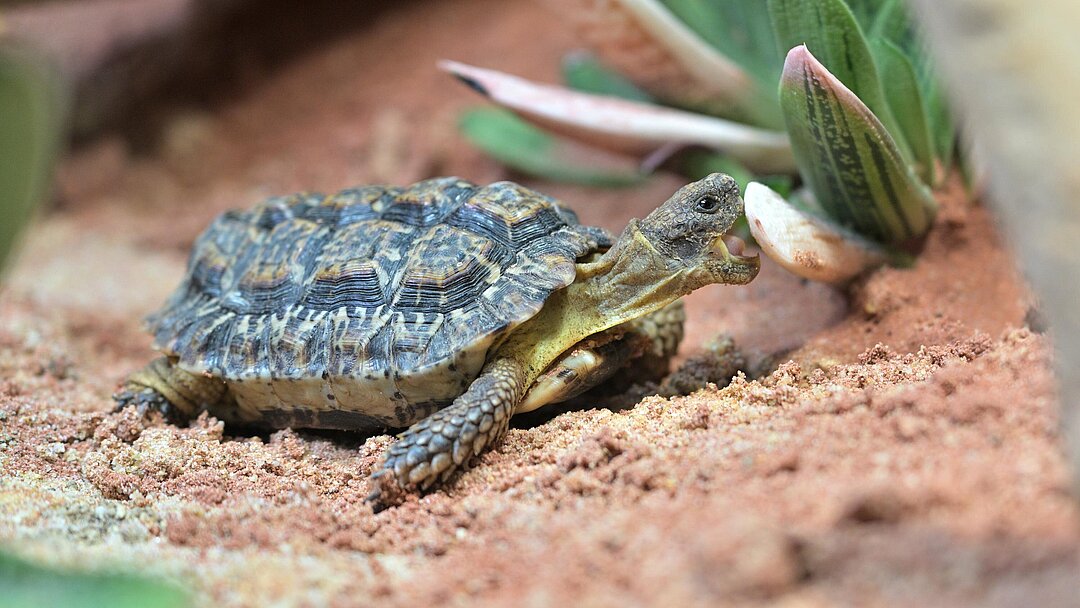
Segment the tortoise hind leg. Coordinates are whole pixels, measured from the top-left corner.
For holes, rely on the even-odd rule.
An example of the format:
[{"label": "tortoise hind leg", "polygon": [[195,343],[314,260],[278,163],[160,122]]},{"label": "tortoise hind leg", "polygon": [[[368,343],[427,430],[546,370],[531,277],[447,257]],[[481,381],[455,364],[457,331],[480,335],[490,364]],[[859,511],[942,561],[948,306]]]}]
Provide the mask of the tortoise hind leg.
[{"label": "tortoise hind leg", "polygon": [[170,422],[191,419],[203,410],[222,401],[226,392],[226,386],[221,380],[193,374],[177,367],[171,359],[161,357],[154,360],[144,368],[130,375],[122,387],[113,397],[118,409],[134,406],[142,411],[159,410]]},{"label": "tortoise hind leg", "polygon": [[373,476],[376,488],[368,500],[378,505],[383,502],[382,492],[390,487],[414,487],[424,490],[445,481],[456,472],[467,467],[470,458],[479,454],[499,441],[507,431],[510,419],[525,391],[526,373],[522,365],[514,359],[502,358],[492,361],[472,383],[466,391],[451,404],[416,423],[399,435],[397,440],[389,449],[378,471]]}]

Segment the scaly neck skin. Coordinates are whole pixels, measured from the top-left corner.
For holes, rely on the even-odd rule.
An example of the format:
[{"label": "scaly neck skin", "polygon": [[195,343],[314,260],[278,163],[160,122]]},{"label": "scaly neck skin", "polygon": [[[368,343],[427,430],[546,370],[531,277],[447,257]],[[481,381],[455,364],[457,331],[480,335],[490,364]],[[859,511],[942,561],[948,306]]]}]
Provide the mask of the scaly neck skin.
[{"label": "scaly neck skin", "polygon": [[498,349],[495,358],[512,358],[521,364],[525,371],[528,386],[567,349],[588,336],[657,310],[698,288],[710,282],[703,269],[691,269],[657,251],[640,231],[638,224],[635,220],[630,224],[611,249],[594,262],[577,265],[577,279],[569,286],[552,294],[538,314],[518,327]]}]

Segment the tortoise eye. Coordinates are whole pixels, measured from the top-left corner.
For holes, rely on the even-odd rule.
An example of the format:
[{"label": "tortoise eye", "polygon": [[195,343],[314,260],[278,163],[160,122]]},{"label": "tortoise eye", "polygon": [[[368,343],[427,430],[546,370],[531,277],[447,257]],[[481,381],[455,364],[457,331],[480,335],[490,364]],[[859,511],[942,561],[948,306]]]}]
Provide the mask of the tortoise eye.
[{"label": "tortoise eye", "polygon": [[695,205],[695,210],[698,212],[708,214],[712,214],[716,213],[720,206],[720,202],[715,196],[707,195],[700,198]]}]

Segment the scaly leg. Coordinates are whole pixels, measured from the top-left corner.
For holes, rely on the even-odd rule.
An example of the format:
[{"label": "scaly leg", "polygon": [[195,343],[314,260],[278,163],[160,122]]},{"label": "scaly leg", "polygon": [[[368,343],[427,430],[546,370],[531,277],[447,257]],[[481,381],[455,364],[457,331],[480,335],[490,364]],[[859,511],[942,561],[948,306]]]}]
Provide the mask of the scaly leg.
[{"label": "scaly leg", "polygon": [[526,374],[519,362],[508,358],[500,358],[489,363],[468,389],[451,404],[416,423],[399,435],[397,441],[390,447],[378,472],[374,475],[378,487],[368,499],[379,504],[382,486],[391,480],[401,488],[414,487],[424,490],[445,481],[456,472],[468,466],[469,459],[479,454],[499,441],[507,431],[510,419],[525,390]]}]

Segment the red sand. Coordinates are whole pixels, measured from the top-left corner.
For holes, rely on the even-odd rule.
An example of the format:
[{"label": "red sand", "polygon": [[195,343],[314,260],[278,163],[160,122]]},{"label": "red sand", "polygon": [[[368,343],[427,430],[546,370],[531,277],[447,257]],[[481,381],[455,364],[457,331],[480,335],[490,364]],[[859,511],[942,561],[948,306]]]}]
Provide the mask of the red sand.
[{"label": "red sand", "polygon": [[[713,287],[690,296],[689,354],[717,332],[729,333],[749,353],[797,347],[771,375],[668,400],[650,396],[629,410],[576,410],[510,433],[506,441],[444,490],[374,515],[366,504],[368,474],[391,438],[280,432],[260,437],[232,435],[212,418],[181,428],[111,410],[110,391],[152,354],[137,320],[161,301],[177,280],[189,242],[215,213],[273,193],[456,173],[481,182],[505,177],[501,169],[461,143],[453,130],[456,112],[477,98],[431,67],[442,55],[549,80],[571,38],[556,18],[533,5],[471,0],[403,8],[363,31],[302,59],[223,108],[178,117],[153,155],[135,158],[117,141],[103,141],[67,160],[60,180],[64,204],[33,233],[0,303],[0,542],[47,562],[136,569],[177,579],[207,604],[260,605],[268,602],[403,605],[921,605],[1075,606],[1080,559],[1080,511],[1068,496],[1047,338],[1023,326],[1031,300],[985,210],[946,193],[941,216],[915,268],[880,270],[852,289],[849,308],[842,294],[797,280],[770,265],[749,288]],[[615,228],[664,199],[679,181],[667,176],[637,190],[598,191],[529,182],[576,205],[586,220]]]}]

